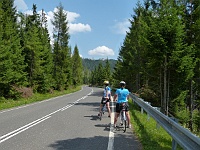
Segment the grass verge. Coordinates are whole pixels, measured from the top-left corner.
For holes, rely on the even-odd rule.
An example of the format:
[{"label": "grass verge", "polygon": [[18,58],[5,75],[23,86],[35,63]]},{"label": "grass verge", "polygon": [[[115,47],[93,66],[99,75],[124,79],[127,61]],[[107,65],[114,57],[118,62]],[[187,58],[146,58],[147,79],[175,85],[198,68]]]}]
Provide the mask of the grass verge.
[{"label": "grass verge", "polygon": [[[133,128],[133,130],[135,134],[138,138],[142,145],[143,149],[144,150],[171,150],[172,148],[172,139],[170,135],[160,126],[156,123],[156,121],[151,117],[147,117],[149,116],[145,113],[142,114],[139,107],[137,104],[133,104],[132,100],[129,102],[130,108],[131,121]],[[183,149],[179,146],[177,146],[177,150],[181,150]]]},{"label": "grass verge", "polygon": [[40,101],[55,97],[71,93],[78,91],[81,89],[81,86],[77,86],[79,87],[69,89],[64,91],[54,91],[54,93],[50,94],[49,93],[45,94],[42,94],[36,93],[30,98],[23,98],[16,100],[8,99],[0,100],[0,110],[2,110],[10,108],[24,105]]}]

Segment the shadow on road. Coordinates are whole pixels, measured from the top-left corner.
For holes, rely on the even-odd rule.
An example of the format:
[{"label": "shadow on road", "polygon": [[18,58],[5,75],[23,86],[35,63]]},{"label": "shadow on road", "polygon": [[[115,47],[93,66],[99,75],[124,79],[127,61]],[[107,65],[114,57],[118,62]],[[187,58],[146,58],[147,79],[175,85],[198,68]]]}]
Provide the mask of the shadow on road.
[{"label": "shadow on road", "polygon": [[90,120],[99,120],[99,117],[96,115],[92,115],[88,116],[83,116],[86,117],[90,118]]},{"label": "shadow on road", "polygon": [[99,124],[95,125],[95,127],[99,127],[104,128],[104,131],[110,131],[110,124]]},{"label": "shadow on road", "polygon": [[[108,137],[100,136],[93,136],[95,137],[82,138],[78,138],[62,140],[55,141],[55,143],[49,145],[49,147],[53,148],[55,150],[107,150],[108,144]],[[117,134],[115,137],[114,146],[114,150],[140,150],[142,149],[139,144],[138,146],[138,141],[134,139],[133,140],[133,136],[130,132],[130,134]]]},{"label": "shadow on road", "polygon": [[59,140],[54,143],[48,146],[54,149],[55,150],[95,150],[93,149],[98,150],[106,150],[107,148],[108,137],[98,136],[94,136],[96,137],[84,138],[79,138],[64,140]]}]

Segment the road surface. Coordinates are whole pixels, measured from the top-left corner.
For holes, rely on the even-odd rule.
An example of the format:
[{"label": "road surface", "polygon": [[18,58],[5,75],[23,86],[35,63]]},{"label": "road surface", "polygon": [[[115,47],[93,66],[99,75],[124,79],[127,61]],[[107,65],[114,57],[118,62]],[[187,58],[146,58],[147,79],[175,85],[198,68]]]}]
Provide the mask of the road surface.
[{"label": "road surface", "polygon": [[[131,129],[127,129],[126,133],[120,130],[113,129],[114,113],[113,111],[110,119],[106,112],[101,121],[97,117],[100,101],[104,89],[85,86],[80,91],[70,94],[27,105],[6,110],[0,111],[0,150],[142,150],[139,141],[135,137]],[[111,101],[111,107],[114,112],[114,103]]]}]

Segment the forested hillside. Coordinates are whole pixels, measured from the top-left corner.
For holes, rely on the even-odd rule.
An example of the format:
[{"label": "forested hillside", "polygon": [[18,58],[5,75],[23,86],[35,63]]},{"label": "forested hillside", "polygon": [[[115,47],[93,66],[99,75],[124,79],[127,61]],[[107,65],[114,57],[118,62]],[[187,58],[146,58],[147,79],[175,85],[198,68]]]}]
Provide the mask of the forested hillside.
[{"label": "forested hillside", "polygon": [[[104,66],[106,65],[106,59],[100,59],[96,60],[85,58],[83,60],[82,58],[82,63],[84,68],[86,68],[91,71],[92,71],[96,68],[94,67],[98,67],[100,63]],[[113,71],[116,64],[117,60],[112,59],[108,59],[108,61],[110,65],[111,71]]]}]

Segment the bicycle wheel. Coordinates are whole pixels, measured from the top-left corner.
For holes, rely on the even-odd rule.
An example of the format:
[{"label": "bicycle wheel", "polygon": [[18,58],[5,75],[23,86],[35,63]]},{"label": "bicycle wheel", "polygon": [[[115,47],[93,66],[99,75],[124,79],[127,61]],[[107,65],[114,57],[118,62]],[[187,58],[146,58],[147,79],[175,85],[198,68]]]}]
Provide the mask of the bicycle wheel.
[{"label": "bicycle wheel", "polygon": [[126,120],[124,120],[123,123],[124,124],[123,128],[123,132],[126,132],[127,124]]},{"label": "bicycle wheel", "polygon": [[126,132],[127,125],[126,118],[125,111],[122,111],[121,114],[121,121],[123,129],[122,128],[123,132]]}]

